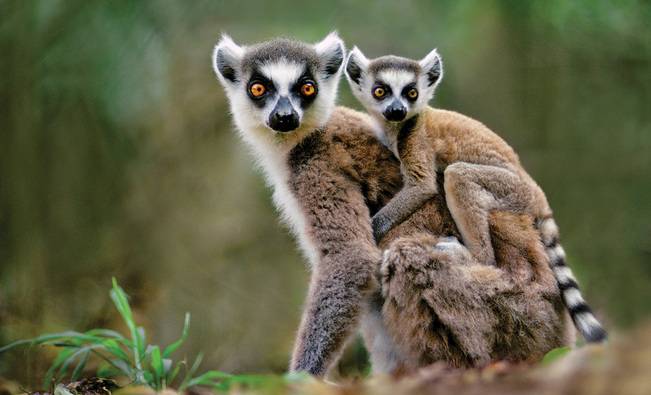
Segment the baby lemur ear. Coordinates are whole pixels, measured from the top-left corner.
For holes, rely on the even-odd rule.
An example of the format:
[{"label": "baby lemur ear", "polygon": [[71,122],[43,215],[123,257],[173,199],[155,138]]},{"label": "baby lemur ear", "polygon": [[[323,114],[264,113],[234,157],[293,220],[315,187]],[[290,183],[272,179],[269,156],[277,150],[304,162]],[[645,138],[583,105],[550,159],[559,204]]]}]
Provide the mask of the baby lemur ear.
[{"label": "baby lemur ear", "polygon": [[338,74],[341,68],[343,62],[345,51],[343,42],[339,37],[336,31],[333,31],[321,41],[315,44],[314,47],[320,60],[320,72],[323,78],[326,79]]},{"label": "baby lemur ear", "polygon": [[437,51],[437,49],[433,49],[430,53],[423,58],[419,63],[422,69],[427,77],[427,82],[428,86],[437,85],[441,81],[443,73],[442,61],[440,56]]},{"label": "baby lemur ear", "polygon": [[360,85],[363,74],[367,71],[369,61],[361,51],[355,46],[351,51],[347,59],[345,70],[347,78],[351,84]]},{"label": "baby lemur ear", "polygon": [[238,72],[241,60],[244,53],[244,49],[236,44],[229,36],[224,34],[214,49],[212,59],[213,68],[223,85],[233,84],[238,81]]}]

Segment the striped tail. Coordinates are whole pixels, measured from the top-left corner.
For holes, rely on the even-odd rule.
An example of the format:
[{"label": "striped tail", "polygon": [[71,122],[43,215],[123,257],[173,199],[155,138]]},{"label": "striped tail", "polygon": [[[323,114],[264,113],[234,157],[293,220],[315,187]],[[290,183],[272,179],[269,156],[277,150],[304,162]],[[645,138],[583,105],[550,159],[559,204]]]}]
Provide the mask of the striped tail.
[{"label": "striped tail", "polygon": [[540,221],[539,226],[540,232],[551,267],[562,295],[563,302],[567,308],[576,327],[587,342],[604,342],[607,338],[607,334],[605,330],[595,317],[592,311],[582,296],[577,282],[569,266],[567,266],[565,252],[559,241],[559,233],[558,228],[553,218],[549,217]]}]

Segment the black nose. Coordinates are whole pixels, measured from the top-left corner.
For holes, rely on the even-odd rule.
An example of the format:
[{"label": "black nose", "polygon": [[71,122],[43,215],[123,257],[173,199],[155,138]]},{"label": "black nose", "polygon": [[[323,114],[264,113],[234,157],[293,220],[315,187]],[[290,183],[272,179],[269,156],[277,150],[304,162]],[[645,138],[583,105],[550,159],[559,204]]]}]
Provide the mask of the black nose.
[{"label": "black nose", "polygon": [[393,121],[395,122],[404,120],[407,112],[407,110],[399,101],[395,101],[387,107],[383,113],[383,116],[389,121]]},{"label": "black nose", "polygon": [[296,129],[299,125],[299,119],[298,114],[294,109],[287,97],[280,97],[275,107],[272,111],[269,117],[269,126],[274,130],[281,132],[288,132]]}]

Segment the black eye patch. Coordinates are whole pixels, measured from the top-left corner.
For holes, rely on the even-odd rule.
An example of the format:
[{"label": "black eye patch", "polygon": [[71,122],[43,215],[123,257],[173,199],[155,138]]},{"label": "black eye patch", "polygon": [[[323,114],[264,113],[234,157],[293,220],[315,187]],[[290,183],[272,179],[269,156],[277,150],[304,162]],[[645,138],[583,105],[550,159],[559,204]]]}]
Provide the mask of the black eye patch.
[{"label": "black eye patch", "polygon": [[[265,106],[267,100],[272,96],[275,91],[275,87],[273,82],[259,72],[253,72],[246,87],[247,94],[252,101],[257,107],[262,108]],[[251,89],[255,84],[259,84],[264,85],[265,91],[262,95],[258,96],[254,96]]]},{"label": "black eye patch", "polygon": [[[417,100],[419,95],[416,82],[412,82],[404,87],[401,93],[401,95],[407,99],[407,100],[412,102]],[[410,96],[410,93],[413,89],[415,92],[415,97]]]},{"label": "black eye patch", "polygon": [[[300,104],[302,109],[308,108],[316,98],[318,95],[318,85],[314,78],[312,73],[307,69],[306,69],[301,76],[297,81],[292,87],[291,91],[293,95],[299,98]],[[306,84],[312,84],[315,90],[314,94],[307,96],[303,91],[303,86]]]},{"label": "black eye patch", "polygon": [[373,98],[379,101],[383,100],[391,96],[392,92],[391,88],[387,84],[380,80],[377,80],[371,89],[371,94]]}]

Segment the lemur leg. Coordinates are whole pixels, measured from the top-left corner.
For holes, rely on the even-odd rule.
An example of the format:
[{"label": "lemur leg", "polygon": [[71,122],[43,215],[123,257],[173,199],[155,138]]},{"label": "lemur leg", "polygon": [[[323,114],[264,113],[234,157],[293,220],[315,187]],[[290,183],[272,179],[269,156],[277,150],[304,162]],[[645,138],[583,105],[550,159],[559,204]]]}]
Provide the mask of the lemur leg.
[{"label": "lemur leg", "polygon": [[408,363],[407,368],[411,369],[438,361],[444,361],[455,367],[482,366],[490,362],[493,342],[491,337],[499,321],[486,299],[497,292],[503,292],[510,284],[502,279],[502,271],[496,268],[478,264],[466,248],[455,240],[446,240],[430,235],[419,235],[397,239],[385,253],[381,270],[382,276],[382,290],[385,301],[383,309],[385,321],[397,347],[403,352]]},{"label": "lemur leg", "polygon": [[488,215],[491,210],[498,210],[518,212],[527,212],[533,203],[534,196],[528,184],[514,171],[500,167],[459,162],[448,166],[444,173],[444,185],[447,205],[460,233],[464,243],[476,259],[481,263],[487,265],[495,265],[495,256],[489,230]]},{"label": "lemur leg", "polygon": [[365,345],[369,353],[373,374],[385,374],[398,373],[404,371],[404,367],[405,361],[404,357],[397,348],[388,332],[382,316],[382,308],[384,301],[379,289],[369,300],[361,319],[360,326],[361,333],[363,337]]}]

